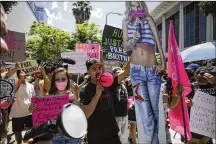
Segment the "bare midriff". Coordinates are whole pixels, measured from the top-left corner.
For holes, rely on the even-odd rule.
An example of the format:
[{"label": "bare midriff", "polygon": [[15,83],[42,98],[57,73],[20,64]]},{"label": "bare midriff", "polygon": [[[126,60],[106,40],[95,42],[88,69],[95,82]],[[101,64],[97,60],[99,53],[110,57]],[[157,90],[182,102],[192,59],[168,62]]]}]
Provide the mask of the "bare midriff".
[{"label": "bare midriff", "polygon": [[157,65],[157,61],[156,59],[154,47],[148,44],[136,44],[136,49],[133,50],[131,57],[131,63],[138,65],[145,66],[152,66]]}]

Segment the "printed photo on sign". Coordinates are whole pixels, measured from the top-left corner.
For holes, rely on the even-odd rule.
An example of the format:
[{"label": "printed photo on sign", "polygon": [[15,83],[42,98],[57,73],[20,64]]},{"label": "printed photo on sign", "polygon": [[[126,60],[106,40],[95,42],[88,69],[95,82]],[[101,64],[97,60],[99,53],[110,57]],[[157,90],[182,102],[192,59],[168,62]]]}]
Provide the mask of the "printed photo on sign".
[{"label": "printed photo on sign", "polygon": [[76,63],[77,64],[73,65],[68,64],[68,72],[71,73],[86,73],[87,71],[86,64],[85,66],[86,61],[88,58],[87,53],[83,52],[63,52],[65,53],[61,53],[61,57],[64,58],[70,58],[76,61]]},{"label": "printed photo on sign", "polygon": [[193,99],[193,106],[191,107],[190,122],[191,132],[197,133],[211,138],[216,139],[216,134],[215,130],[216,124],[216,97],[205,93],[200,91],[196,91],[196,92]]},{"label": "printed photo on sign", "polygon": [[56,119],[60,112],[62,108],[65,104],[69,103],[69,96],[68,94],[66,95],[53,96],[39,97],[32,97],[31,101],[35,107],[35,108],[32,113],[33,127],[37,126],[46,122],[49,120],[56,120]]},{"label": "printed photo on sign", "polygon": [[94,58],[100,60],[100,45],[98,44],[89,44],[79,43],[81,44],[76,44],[76,52],[83,52],[87,53],[88,57],[88,59],[90,59]]},{"label": "printed photo on sign", "polygon": [[123,34],[122,29],[121,29],[107,25],[106,24],[103,31],[102,44],[103,49],[105,52],[104,57],[105,55],[105,59],[111,60],[124,61],[128,61],[131,55],[131,52],[126,52],[122,46],[123,40]]},{"label": "printed photo on sign", "polygon": [[18,63],[21,70],[25,72],[25,74],[29,75],[40,71],[39,70],[38,64],[36,60],[31,60],[33,61],[23,61]]},{"label": "printed photo on sign", "polygon": [[15,79],[0,79],[0,98],[1,100],[14,98],[15,96]]},{"label": "printed photo on sign", "polygon": [[7,35],[4,37],[3,38],[5,41],[9,49],[9,51],[4,53],[0,54],[0,60],[9,61],[11,62],[24,61],[26,60],[26,56],[25,52],[26,50],[25,37],[25,33],[21,33],[13,31],[11,31],[9,30]]}]

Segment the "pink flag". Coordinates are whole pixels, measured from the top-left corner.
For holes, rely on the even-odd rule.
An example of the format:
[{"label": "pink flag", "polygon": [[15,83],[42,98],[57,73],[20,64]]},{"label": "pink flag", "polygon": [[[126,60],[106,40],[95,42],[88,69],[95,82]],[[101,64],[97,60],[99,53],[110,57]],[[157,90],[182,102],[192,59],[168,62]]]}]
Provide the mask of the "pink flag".
[{"label": "pink flag", "polygon": [[[188,111],[186,103],[185,98],[190,93],[192,89],[191,88],[190,82],[186,72],[184,66],[179,49],[174,33],[173,23],[171,20],[170,25],[168,43],[168,77],[172,79],[172,84],[174,92],[178,83],[181,83],[182,87],[183,85],[183,90],[180,102],[178,103],[177,107],[169,111],[169,118],[171,129],[172,129],[180,134],[184,136],[186,131],[186,136],[189,141],[192,137],[190,132],[190,128]],[[183,111],[184,109],[184,113]]]}]

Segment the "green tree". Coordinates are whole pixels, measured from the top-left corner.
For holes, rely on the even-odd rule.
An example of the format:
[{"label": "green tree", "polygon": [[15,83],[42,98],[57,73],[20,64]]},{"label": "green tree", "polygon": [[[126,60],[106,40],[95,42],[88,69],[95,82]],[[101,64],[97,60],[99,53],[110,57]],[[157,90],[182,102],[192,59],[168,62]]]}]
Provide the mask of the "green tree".
[{"label": "green tree", "polygon": [[212,14],[214,16],[216,16],[216,2],[214,1],[200,1],[202,2],[198,2],[200,3],[198,4],[200,8],[200,9],[205,15]]},{"label": "green tree", "polygon": [[9,14],[11,11],[13,6],[15,6],[19,3],[16,1],[1,1],[0,3],[1,3],[5,11],[5,13]]},{"label": "green tree", "polygon": [[76,36],[77,40],[77,42],[84,43],[86,43],[88,40],[92,42],[90,43],[96,43],[101,44],[102,38],[102,29],[101,31],[99,25],[95,24],[97,23],[90,23],[86,21],[82,24],[76,24],[76,29],[77,29],[76,33],[73,34]]},{"label": "green tree", "polygon": [[32,37],[27,40],[27,50],[31,53],[31,57],[34,59],[47,60],[56,59],[60,57],[61,52],[64,52],[73,50],[75,48],[75,44],[76,42],[74,38],[70,34],[63,31],[59,29],[55,28],[43,23],[38,23],[34,22],[30,29],[29,36],[31,36]]},{"label": "green tree", "polygon": [[78,1],[74,3],[73,4],[72,12],[76,20],[76,24],[81,24],[85,22],[83,21],[88,21],[90,19],[92,7],[90,6],[90,2],[88,1]]}]

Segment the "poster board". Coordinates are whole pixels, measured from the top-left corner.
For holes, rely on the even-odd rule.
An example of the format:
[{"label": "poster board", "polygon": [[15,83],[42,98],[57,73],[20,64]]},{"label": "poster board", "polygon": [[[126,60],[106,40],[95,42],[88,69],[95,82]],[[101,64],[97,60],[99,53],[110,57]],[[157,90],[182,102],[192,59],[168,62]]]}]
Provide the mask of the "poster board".
[{"label": "poster board", "polygon": [[11,98],[15,98],[15,79],[0,79],[0,96],[1,100],[10,100]]},{"label": "poster board", "polygon": [[69,103],[69,96],[68,94],[66,95],[55,96],[37,97],[33,97],[32,96],[31,101],[35,107],[35,108],[32,113],[33,127],[37,126],[46,122],[49,120],[56,120],[56,119],[60,112],[63,106],[64,105],[68,103]]},{"label": "poster board", "polygon": [[195,94],[193,100],[193,106],[191,107],[190,120],[190,126],[191,132],[197,133],[211,138],[216,139],[216,134],[215,130],[216,126],[216,97],[205,93],[198,90]]},{"label": "poster board", "polygon": [[81,43],[77,43],[76,46],[76,52],[83,52],[87,53],[88,57],[88,59],[96,59],[100,60],[100,45],[98,44],[89,44]]},{"label": "poster board", "polygon": [[25,33],[23,33],[12,31],[9,30],[7,35],[4,37],[3,38],[7,45],[9,50],[8,52],[2,53],[0,55],[0,60],[9,61],[11,62],[24,61],[26,60],[26,53],[25,55],[26,50],[25,35]]},{"label": "poster board", "polygon": [[19,67],[23,72],[24,70],[25,74],[30,75],[34,73],[39,72],[39,69],[38,64],[36,60],[32,60],[30,61],[26,61],[18,62]]},{"label": "poster board", "polygon": [[119,67],[119,61],[113,60],[105,60],[103,61],[104,65],[106,71],[112,72],[112,69],[115,67]]},{"label": "poster board", "polygon": [[122,29],[121,29],[107,25],[106,24],[103,31],[102,42],[102,46],[105,52],[104,53],[105,59],[110,60],[114,60],[127,62],[129,59],[131,55],[131,52],[128,51],[128,52],[125,51],[122,45],[123,41],[123,33]]},{"label": "poster board", "polygon": [[83,52],[63,52],[65,53],[61,53],[61,57],[64,58],[70,58],[74,60],[75,60],[76,64],[74,65],[72,65],[68,64],[68,72],[71,73],[86,73],[87,71],[86,65],[85,64],[88,59],[87,53]]}]

